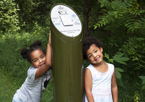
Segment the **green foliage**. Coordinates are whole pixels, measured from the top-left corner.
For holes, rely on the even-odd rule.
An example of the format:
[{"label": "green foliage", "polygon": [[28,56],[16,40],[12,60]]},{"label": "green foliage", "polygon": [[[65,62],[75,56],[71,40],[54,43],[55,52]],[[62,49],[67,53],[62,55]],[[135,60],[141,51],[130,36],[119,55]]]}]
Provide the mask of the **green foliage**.
[{"label": "green foliage", "polygon": [[124,70],[120,68],[115,68],[116,72],[116,77],[119,79],[121,79],[121,73],[119,72],[124,72]]},{"label": "green foliage", "polygon": [[[134,73],[134,70],[136,70],[136,74],[139,75],[140,75],[141,72],[137,72],[137,71],[141,71],[145,69],[145,60],[144,62],[145,56],[145,38],[143,37],[144,38],[136,37],[130,37],[127,42],[126,41],[120,50],[121,51],[125,53],[127,57],[128,56],[129,57],[132,65],[130,66],[132,66],[129,72],[130,73]],[[141,88],[145,89],[145,77],[143,76],[139,76],[140,79],[142,79],[143,83],[142,82],[143,87]]]},{"label": "green foliage", "polygon": [[127,72],[125,69],[129,68],[128,67],[128,65],[124,70],[124,72],[122,73],[122,77],[123,85],[124,85],[123,87],[119,86],[118,87],[118,91],[119,91],[118,95],[119,97],[118,102],[134,102],[134,99],[138,98],[137,97],[137,93],[138,93],[140,97],[140,101],[138,102],[144,102],[145,98],[144,96],[145,90],[142,90],[141,85],[142,87],[141,82],[137,75],[136,76],[136,72],[133,72],[135,73],[130,75],[128,70]]},{"label": "green foliage", "polygon": [[51,1],[49,0],[15,0],[16,4],[19,5],[20,12],[19,10],[18,15],[19,13],[20,26],[22,29],[26,29],[29,33],[31,30],[32,28],[33,30],[33,26],[35,25],[36,22],[39,25],[44,26],[48,26],[49,24],[49,17],[50,9],[52,5],[51,6]]},{"label": "green foliage", "polygon": [[[114,61],[118,62],[118,63],[126,65],[125,61],[126,62],[130,59],[127,57],[123,57],[124,53],[119,52],[117,53],[112,57],[114,58],[109,58],[109,55],[105,53],[105,56],[103,57],[107,58],[108,62],[112,63],[116,66],[114,63]],[[118,85],[123,86],[123,81],[122,83],[121,76],[122,78],[121,72],[123,72],[125,71],[121,68],[115,67],[116,76]]]},{"label": "green foliage", "polygon": [[19,9],[18,10],[19,6],[13,1],[15,0],[1,0],[0,3],[0,22],[1,28],[0,26],[1,33],[6,32],[11,32],[15,31],[20,30],[18,17],[17,12]]},{"label": "green foliage", "polygon": [[113,59],[117,62],[121,64],[127,65],[128,64],[124,63],[130,59],[127,57],[123,57],[124,53],[119,52],[117,53],[113,56]]},{"label": "green foliage", "polygon": [[134,95],[134,102],[140,102],[140,95],[137,90]]},{"label": "green foliage", "polygon": [[142,81],[143,86],[142,89],[145,89],[145,76],[139,76],[140,80],[141,78],[143,82]]},{"label": "green foliage", "polygon": [[143,9],[139,9],[140,7],[139,3],[135,0],[123,0],[125,1],[115,0],[110,1],[108,0],[99,0],[100,4],[101,2],[102,12],[104,14],[99,17],[99,21],[94,25],[95,29],[98,27],[101,27],[110,23],[115,22],[116,17],[117,18],[121,20],[124,20],[122,21],[126,23],[124,25],[128,30],[128,32],[133,32],[134,30],[143,29],[142,26],[143,26],[145,22],[144,23],[144,18],[145,10]]},{"label": "green foliage", "polygon": [[124,3],[119,0],[115,0],[110,2],[109,0],[97,0],[101,3],[101,7],[100,5],[101,9],[103,7],[102,11],[103,15],[100,16],[99,19],[98,23],[95,24],[95,30],[97,27],[101,27],[111,22],[114,22],[114,19],[117,18],[121,18],[124,14],[125,13],[127,12],[126,9],[127,11],[126,7],[125,3]]},{"label": "green foliage", "polygon": [[134,66],[133,70],[134,69],[135,70],[136,69],[140,70],[138,69],[145,68],[145,60],[144,62],[145,56],[145,38],[134,37],[130,37],[127,42],[126,41],[120,50],[121,52],[122,50],[125,54],[126,52],[126,54],[131,60]]}]

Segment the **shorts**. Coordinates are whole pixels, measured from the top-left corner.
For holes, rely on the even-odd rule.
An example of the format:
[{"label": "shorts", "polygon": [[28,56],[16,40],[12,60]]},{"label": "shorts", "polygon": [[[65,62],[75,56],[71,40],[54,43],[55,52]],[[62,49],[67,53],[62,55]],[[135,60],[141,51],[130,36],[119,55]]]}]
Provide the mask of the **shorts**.
[{"label": "shorts", "polygon": [[17,92],[16,92],[13,97],[12,102],[24,102],[18,97]]}]

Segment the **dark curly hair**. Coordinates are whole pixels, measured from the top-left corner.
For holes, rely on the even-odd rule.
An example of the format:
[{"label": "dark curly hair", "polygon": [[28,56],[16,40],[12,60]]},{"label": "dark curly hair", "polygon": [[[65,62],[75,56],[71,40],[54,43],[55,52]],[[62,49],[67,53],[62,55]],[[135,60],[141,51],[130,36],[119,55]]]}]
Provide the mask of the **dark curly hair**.
[{"label": "dark curly hair", "polygon": [[30,45],[30,49],[24,48],[21,49],[21,55],[24,59],[28,59],[26,60],[31,63],[31,61],[30,54],[34,51],[39,49],[40,50],[46,55],[46,53],[44,49],[42,48],[41,44],[42,42],[38,40],[36,41]]},{"label": "dark curly hair", "polygon": [[83,44],[83,55],[84,59],[87,59],[87,54],[86,56],[87,51],[90,47],[93,43],[94,44],[98,47],[100,48],[103,47],[102,43],[95,37],[86,37],[85,39],[84,37]]}]

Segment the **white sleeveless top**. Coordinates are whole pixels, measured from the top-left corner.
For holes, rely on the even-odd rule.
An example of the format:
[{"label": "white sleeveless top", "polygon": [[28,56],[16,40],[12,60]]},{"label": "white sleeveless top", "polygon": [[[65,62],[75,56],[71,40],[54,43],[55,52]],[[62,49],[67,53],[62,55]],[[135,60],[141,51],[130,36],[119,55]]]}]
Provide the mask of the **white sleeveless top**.
[{"label": "white sleeveless top", "polygon": [[[107,63],[108,65],[108,71],[104,73],[102,73],[98,71],[90,64],[87,68],[91,71],[92,77],[92,92],[95,102],[113,102],[111,88],[111,82],[112,76],[114,72],[114,65],[112,64]],[[88,102],[86,95],[85,97],[85,102]]]}]

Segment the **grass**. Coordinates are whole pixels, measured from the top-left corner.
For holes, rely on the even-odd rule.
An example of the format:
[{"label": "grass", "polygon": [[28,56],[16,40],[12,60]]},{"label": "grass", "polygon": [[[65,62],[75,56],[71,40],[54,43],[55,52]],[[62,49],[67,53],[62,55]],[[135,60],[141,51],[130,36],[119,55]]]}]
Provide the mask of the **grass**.
[{"label": "grass", "polygon": [[[0,70],[0,76],[1,74],[0,81],[0,102],[12,102],[13,95],[14,95],[16,91],[21,85],[22,84],[16,84],[18,83],[14,81],[16,80],[10,80],[13,78],[11,78],[7,75],[6,75],[4,71]],[[44,92],[42,97],[42,101],[40,102],[53,102],[53,81],[52,77],[51,78],[48,85],[47,86],[47,87]],[[50,71],[51,75],[52,76],[52,71]]]},{"label": "grass", "polygon": [[1,69],[0,72],[0,76],[1,74],[0,79],[0,102],[12,102],[12,98],[15,92],[18,87],[12,79],[11,81],[9,77],[8,79],[8,76],[4,74],[4,73]]}]

